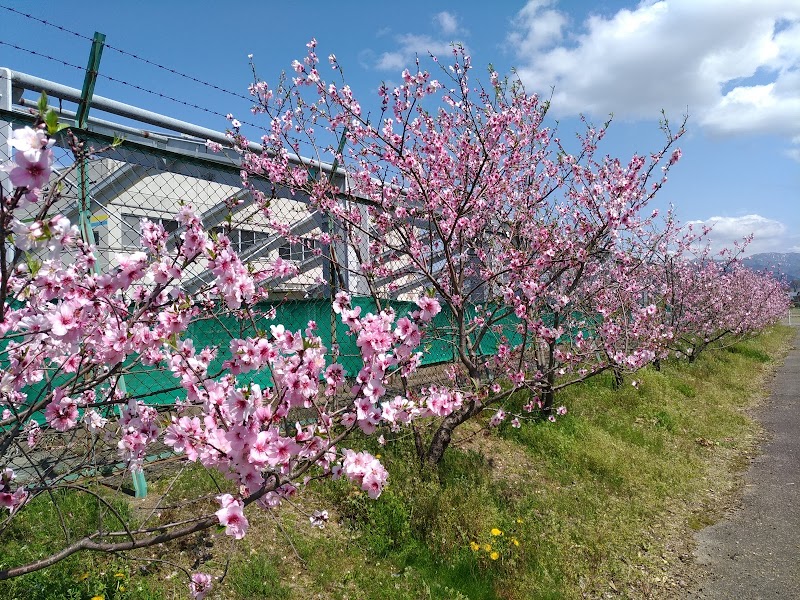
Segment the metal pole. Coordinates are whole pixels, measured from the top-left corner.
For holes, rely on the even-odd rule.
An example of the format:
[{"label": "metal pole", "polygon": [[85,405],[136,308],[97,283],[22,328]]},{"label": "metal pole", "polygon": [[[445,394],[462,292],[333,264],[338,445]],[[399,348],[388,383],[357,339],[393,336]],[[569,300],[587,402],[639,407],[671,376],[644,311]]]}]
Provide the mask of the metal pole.
[{"label": "metal pole", "polygon": [[[106,35],[95,31],[93,39],[87,66],[86,73],[75,117],[75,126],[80,129],[86,129],[88,122],[89,111],[91,107]],[[82,237],[87,244],[93,244],[95,240],[91,226],[91,202],[89,190],[90,182],[87,157],[82,156],[78,165],[79,177],[79,225]],[[142,470],[132,471],[132,475],[135,497],[142,498],[147,495],[147,483]],[[120,391],[127,393],[124,376],[120,376],[117,381]],[[99,268],[96,262],[94,268],[97,273]]]},{"label": "metal pole", "polygon": [[[95,32],[89,58],[81,96],[76,114],[75,125],[78,129],[85,129],[87,125],[88,115],[90,109],[106,35]],[[81,157],[78,167],[80,192],[78,209],[79,215],[79,225],[83,239],[88,244],[95,243],[90,223],[91,208],[89,204],[89,186],[88,163],[86,157]]]},{"label": "metal pole", "polygon": [[[330,307],[331,323],[331,348],[338,344],[337,326],[338,320],[334,312],[332,303],[340,286],[347,288],[342,277],[341,267],[338,263],[334,239],[332,239],[335,233],[335,225],[332,217],[329,213],[327,221],[328,228],[328,235],[331,236],[329,247],[329,253],[330,297],[331,303]],[[338,157],[343,152],[346,141],[346,128],[342,134],[329,176],[329,184],[333,184],[334,176],[338,168]],[[346,246],[345,244],[345,256],[347,255]]]},{"label": "metal pole", "polygon": [[[3,67],[0,71],[0,108],[10,111],[12,106],[12,86],[11,71]],[[9,142],[12,132],[11,122],[0,119],[0,162],[4,162],[11,159],[11,149]],[[4,192],[11,193],[10,182],[6,190],[8,179],[8,173],[4,171],[0,171],[0,188]]]}]

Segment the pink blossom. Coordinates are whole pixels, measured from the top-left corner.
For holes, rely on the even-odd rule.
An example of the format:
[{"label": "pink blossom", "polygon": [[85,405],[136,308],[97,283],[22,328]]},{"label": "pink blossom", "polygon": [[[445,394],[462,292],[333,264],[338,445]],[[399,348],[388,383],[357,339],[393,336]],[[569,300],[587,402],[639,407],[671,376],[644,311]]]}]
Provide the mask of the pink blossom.
[{"label": "pink blossom", "polygon": [[36,157],[31,159],[25,152],[19,152],[15,154],[14,159],[15,166],[9,170],[9,177],[13,186],[17,187],[26,188],[29,190],[38,190],[46,185],[50,176],[53,159],[51,150],[45,150]]},{"label": "pink blossom", "polygon": [[504,410],[500,409],[492,416],[489,422],[489,427],[496,427],[505,420],[506,414]]},{"label": "pink blossom", "polygon": [[190,591],[194,600],[203,600],[212,587],[212,579],[210,575],[200,572],[196,572],[191,575],[190,587]]},{"label": "pink blossom", "polygon": [[23,154],[31,161],[37,161],[43,153],[54,145],[55,139],[49,137],[45,131],[40,128],[36,129],[27,126],[13,130],[9,144],[19,152]]},{"label": "pink blossom", "polygon": [[325,525],[329,519],[329,515],[327,510],[315,510],[313,514],[308,518],[313,526],[322,529],[326,526]]},{"label": "pink blossom", "polygon": [[418,298],[416,302],[421,310],[420,315],[420,319],[425,322],[431,321],[441,310],[441,306],[437,299],[426,296]]},{"label": "pink blossom", "polygon": [[222,508],[214,513],[219,519],[220,524],[226,526],[225,533],[237,539],[241,539],[245,536],[249,523],[243,512],[244,504],[239,500],[228,494],[223,494],[216,497]]},{"label": "pink blossom", "polygon": [[53,397],[51,401],[47,406],[45,412],[45,418],[50,426],[59,431],[65,431],[76,427],[79,415],[76,401],[64,395],[64,391],[61,387],[57,387],[53,392]]}]

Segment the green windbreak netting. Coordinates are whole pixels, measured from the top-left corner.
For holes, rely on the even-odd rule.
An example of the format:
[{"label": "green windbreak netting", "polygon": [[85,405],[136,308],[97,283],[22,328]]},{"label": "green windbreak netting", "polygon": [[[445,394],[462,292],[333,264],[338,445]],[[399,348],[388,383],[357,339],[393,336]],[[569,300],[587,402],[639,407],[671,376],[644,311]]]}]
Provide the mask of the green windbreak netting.
[{"label": "green windbreak netting", "polygon": [[[197,351],[207,346],[218,348],[217,356],[208,371],[213,374],[220,371],[222,363],[230,357],[230,339],[256,335],[258,330],[269,332],[270,325],[281,324],[289,330],[304,330],[310,321],[314,321],[323,344],[328,350],[329,360],[333,358],[333,349],[338,348],[338,360],[344,367],[348,376],[354,377],[363,366],[355,337],[333,312],[329,300],[309,299],[305,300],[287,300],[259,305],[257,313],[261,314],[275,308],[275,319],[238,320],[232,316],[207,315],[192,323],[184,337],[193,340]],[[149,404],[168,404],[185,397],[185,391],[181,389],[177,378],[163,365],[149,366],[130,361],[124,379],[124,384],[130,396],[140,399]],[[457,331],[451,312],[445,307],[434,319],[419,349],[423,354],[422,367],[433,367],[455,361],[457,357],[455,346]],[[519,319],[512,314],[500,320],[495,327],[482,338],[479,346],[481,355],[493,355],[502,336],[506,337],[512,345],[521,341],[521,335],[517,330]],[[58,378],[51,375],[38,384],[24,389],[32,400],[58,385]],[[240,383],[256,382],[264,387],[271,385],[271,375],[268,370],[238,375]],[[414,302],[384,301],[382,307],[391,306],[400,318],[418,308]],[[354,297],[351,305],[361,307],[362,315],[376,311],[376,303],[371,297]],[[476,313],[471,309],[470,317]]]},{"label": "green windbreak netting", "polygon": [[[258,315],[275,308],[275,317],[272,321],[264,317],[253,320],[238,320],[232,316],[207,315],[193,322],[184,337],[193,340],[197,351],[207,346],[218,348],[217,356],[209,370],[212,375],[220,372],[222,363],[230,357],[230,339],[251,337],[259,331],[269,332],[270,325],[281,324],[292,331],[305,330],[310,320],[316,323],[316,330],[328,352],[329,361],[333,359],[334,349],[338,350],[338,361],[345,369],[347,376],[354,377],[363,366],[355,337],[332,311],[330,300],[306,299],[264,303],[258,306]],[[151,366],[129,361],[129,367],[125,371],[124,384],[129,395],[153,405],[168,404],[185,397],[185,392],[180,386],[179,380],[162,364]],[[418,350],[423,354],[422,366],[428,368],[458,361],[455,342],[458,333],[454,318],[447,306],[435,318]],[[478,348],[481,355],[488,356],[495,354],[501,339],[513,346],[522,342],[522,334],[519,329],[520,319],[504,308],[503,316],[481,340]],[[567,318],[565,337],[572,338],[580,331],[588,338],[600,322],[599,317],[587,319],[584,314],[574,313]],[[64,376],[49,374],[39,383],[24,389],[32,402],[50,392]],[[270,371],[266,370],[242,374],[237,377],[240,384],[255,382],[266,388],[272,384]],[[400,301],[382,302],[383,307],[391,306],[399,318],[417,309],[416,303]],[[354,297],[351,302],[354,307],[361,307],[361,315],[376,311],[376,303],[371,297]],[[543,317],[545,324],[553,324],[553,315]],[[475,308],[468,310],[468,320],[476,315]]]},{"label": "green windbreak netting", "polygon": [[[262,318],[253,322],[239,321],[230,316],[210,316],[192,323],[185,336],[194,340],[195,348],[199,350],[206,346],[219,347],[217,357],[210,367],[211,374],[218,371],[224,361],[230,357],[229,346],[231,338],[252,336],[259,330],[269,332],[269,325],[281,324],[289,330],[304,330],[310,321],[314,321],[317,327],[316,331],[328,351],[328,357],[332,360],[334,348],[338,348],[338,361],[344,368],[348,376],[355,377],[363,365],[356,342],[356,338],[332,311],[330,301],[311,300],[293,300],[260,304],[258,312],[266,312],[271,308],[275,309],[275,320]],[[168,370],[158,367],[137,366],[125,379],[128,392],[135,397],[141,397],[150,403],[158,404],[171,402],[185,395],[181,390],[175,390],[177,381]],[[432,366],[453,361],[454,355],[452,318],[446,310],[435,317],[430,335],[424,339],[419,349],[423,354],[423,366]],[[268,370],[239,375],[238,380],[242,383],[254,382],[264,386],[271,386],[271,376]],[[381,305],[393,307],[399,318],[418,308],[413,302],[392,301]],[[374,299],[367,297],[352,298],[352,305],[361,307],[361,315],[377,311]],[[488,338],[482,345],[487,345],[487,350],[490,343]]]},{"label": "green windbreak netting", "polygon": [[[348,376],[355,376],[363,366],[355,337],[332,311],[330,301],[309,299],[284,301],[259,305],[259,313],[275,308],[275,320],[262,319],[245,323],[230,317],[211,316],[194,322],[185,336],[193,339],[197,349],[207,346],[219,347],[219,352],[209,371],[215,372],[229,356],[229,345],[231,338],[253,336],[257,330],[269,331],[270,324],[281,324],[292,330],[304,330],[309,321],[314,321],[323,344],[328,350],[328,357],[332,360],[334,347],[338,349],[338,361],[345,369]],[[125,378],[128,391],[133,397],[141,397],[151,404],[169,403],[184,395],[182,390],[175,390],[177,381],[170,372],[158,367],[139,367]],[[452,315],[446,307],[435,318],[419,349],[423,354],[422,367],[433,367],[454,361],[457,357],[454,342],[457,332]],[[495,353],[501,336],[506,336],[512,344],[521,340],[517,328],[518,320],[513,314],[498,322],[499,331],[491,331],[480,341],[480,354],[489,355]],[[254,382],[264,386],[272,385],[269,370],[238,375],[240,383]],[[354,297],[351,301],[353,307],[361,307],[361,315],[377,311],[376,301],[369,297]],[[400,301],[384,302],[382,306],[391,306],[400,318],[417,308],[415,303]]]}]

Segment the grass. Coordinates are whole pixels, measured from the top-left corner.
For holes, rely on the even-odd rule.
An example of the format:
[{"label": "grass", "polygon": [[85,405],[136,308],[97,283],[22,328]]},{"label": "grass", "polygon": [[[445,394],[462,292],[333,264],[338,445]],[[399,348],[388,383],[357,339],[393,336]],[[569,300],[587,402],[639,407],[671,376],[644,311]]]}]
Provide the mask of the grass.
[{"label": "grass", "polygon": [[279,572],[268,556],[256,553],[248,558],[234,563],[228,575],[228,586],[237,599],[248,600],[252,599],[275,600],[284,600],[289,598],[290,590],[281,584]]},{"label": "grass", "polygon": [[[746,412],[761,395],[763,378],[787,346],[794,332],[789,327],[775,327],[755,338],[716,352],[706,352],[693,364],[666,362],[660,371],[646,369],[635,376],[640,384],[615,390],[611,376],[601,376],[564,391],[557,401],[569,407],[569,413],[554,424],[543,422],[516,429],[505,425],[488,437],[475,428],[460,431],[438,472],[419,472],[410,440],[370,447],[390,469],[390,484],[376,502],[344,482],[317,482],[299,498],[298,510],[252,511],[249,535],[238,545],[218,531],[174,545],[174,559],[226,577],[209,598],[344,599],[545,599],[613,596],[627,598],[664,597],[671,591],[679,553],[692,533],[718,518],[719,500],[735,488],[735,472],[757,440],[758,431]],[[0,584],[0,598],[88,598],[97,589],[111,590],[106,598],[187,598],[185,580],[164,564],[125,573],[126,591],[112,591],[115,563],[95,556],[86,568],[86,555],[31,576]],[[188,471],[174,480],[153,483],[157,494],[167,492],[171,503],[201,491],[213,493],[227,483]],[[319,508],[330,509],[333,518],[323,532],[310,528],[305,514]],[[29,526],[30,548],[42,550],[47,534]]]},{"label": "grass", "polygon": [[[113,512],[97,501],[97,496],[104,497],[122,519],[131,518],[130,506],[127,502],[101,489],[92,489],[95,495],[76,490],[55,492],[52,498],[42,495],[35,498],[25,507],[24,518],[14,519],[3,533],[3,543],[0,547],[0,569],[34,561],[60,548],[66,536],[74,540],[96,530],[100,521],[106,529],[119,527],[119,520]],[[132,565],[118,559],[87,553],[68,557],[53,567],[0,583],[0,597],[9,600],[28,600],[32,598],[44,600],[80,600],[100,596],[108,600],[155,600],[163,597],[147,580],[132,581]],[[61,517],[57,516],[54,506],[58,507]]]}]

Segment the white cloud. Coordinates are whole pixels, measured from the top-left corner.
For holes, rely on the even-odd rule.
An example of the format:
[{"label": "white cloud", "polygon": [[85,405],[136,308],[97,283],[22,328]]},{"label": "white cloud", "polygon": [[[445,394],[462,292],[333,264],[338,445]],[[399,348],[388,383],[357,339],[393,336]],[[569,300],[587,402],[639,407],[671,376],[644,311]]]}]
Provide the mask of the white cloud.
[{"label": "white cloud", "polygon": [[444,35],[452,35],[459,31],[458,19],[455,15],[446,11],[442,11],[435,15],[434,19],[441,29]]},{"label": "white cloud", "polygon": [[425,58],[429,53],[439,56],[447,56],[451,50],[450,41],[438,40],[427,35],[407,34],[395,35],[397,46],[394,50],[381,53],[373,63],[374,68],[381,70],[399,70],[413,67],[416,57]]},{"label": "white cloud", "polygon": [[792,235],[784,223],[755,214],[751,214],[738,217],[730,217],[714,216],[704,220],[689,221],[699,233],[703,226],[708,226],[712,228],[708,238],[714,251],[718,251],[724,248],[734,249],[734,242],[740,242],[749,235],[753,234],[753,241],[747,246],[746,251],[747,255],[763,252],[784,252],[791,251],[792,243],[796,241],[796,235]]},{"label": "white cloud", "polygon": [[800,136],[800,2],[796,0],[644,0],[631,10],[623,9],[610,16],[590,15],[578,29],[567,29],[568,18],[548,0],[531,0],[516,16],[506,42],[519,61],[518,70],[527,87],[544,93],[555,86],[552,109],[556,114],[571,115],[580,112],[602,117],[612,112],[623,119],[656,118],[663,107],[674,118],[686,111],[713,134],[772,133]]},{"label": "white cloud", "polygon": [[515,21],[515,29],[509,35],[509,42],[515,49],[517,54],[521,56],[530,55],[537,52],[542,48],[550,44],[561,40],[563,28],[567,25],[567,19],[565,15],[555,10],[546,8],[554,3],[547,0],[530,0],[518,14]]},{"label": "white cloud", "polygon": [[467,46],[458,36],[467,36],[469,32],[462,27],[456,14],[446,11],[433,14],[432,23],[439,32],[436,36],[426,34],[406,33],[391,35],[384,31],[380,37],[388,38],[393,41],[395,47],[390,50],[378,53],[371,49],[364,49],[359,56],[360,62],[366,68],[388,71],[397,71],[406,68],[412,69],[417,57],[425,58],[430,54],[439,57],[444,57],[450,54],[454,43]]}]

